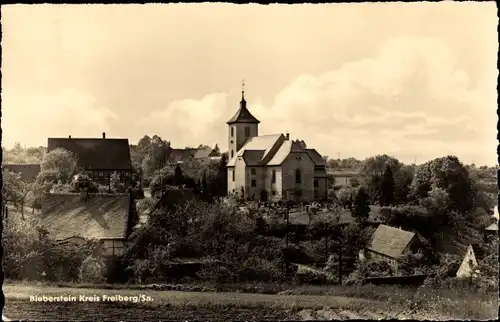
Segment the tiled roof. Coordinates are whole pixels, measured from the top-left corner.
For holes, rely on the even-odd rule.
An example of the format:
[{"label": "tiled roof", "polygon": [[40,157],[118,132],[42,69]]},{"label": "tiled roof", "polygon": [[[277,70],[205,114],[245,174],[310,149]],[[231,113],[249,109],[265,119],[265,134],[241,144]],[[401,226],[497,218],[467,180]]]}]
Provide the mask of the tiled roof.
[{"label": "tiled roof", "polygon": [[314,172],[314,177],[317,178],[324,178],[328,177],[326,171],[326,169],[322,168],[318,168],[320,169],[315,169]]},{"label": "tiled roof", "polygon": [[198,149],[192,148],[188,148],[184,149],[172,149],[170,156],[171,159],[177,161],[185,161],[190,159],[194,157]]},{"label": "tiled roof", "polygon": [[496,223],[494,223],[485,228],[485,230],[490,231],[498,231],[498,224]]},{"label": "tiled roof", "polygon": [[379,225],[372,237],[371,243],[367,249],[392,258],[398,258],[413,239],[415,235],[414,233],[410,232],[384,225]]},{"label": "tiled roof", "polygon": [[259,165],[264,155],[265,151],[263,150],[245,150],[243,154],[243,158],[247,166],[255,166]]},{"label": "tiled roof", "polygon": [[44,199],[42,205],[42,212],[41,216],[42,224],[56,240],[62,240],[73,237],[81,237],[87,239],[122,239],[126,237],[129,216],[130,202],[131,200],[129,194],[116,194],[112,195],[96,194],[83,195],[79,194],[51,194]]},{"label": "tiled roof", "polygon": [[78,158],[78,166],[86,170],[132,170],[131,164],[130,149],[127,139],[81,138],[49,138],[47,152],[49,152],[57,148],[62,148],[75,154]]},{"label": "tiled roof", "polygon": [[322,156],[314,149],[306,149],[307,152],[317,167],[318,166],[325,166],[325,163]]},{"label": "tiled roof", "polygon": [[213,149],[209,148],[203,148],[201,149],[197,149],[197,150],[194,155],[194,158],[197,159],[201,158],[205,158],[209,157]]},{"label": "tiled roof", "polygon": [[19,173],[21,177],[21,180],[27,182],[34,182],[37,176],[40,172],[40,164],[4,164],[2,165],[3,169],[10,171],[10,172]]},{"label": "tiled roof", "polygon": [[226,123],[228,124],[241,123],[260,123],[260,121],[255,118],[246,107],[246,102],[244,98],[242,96],[242,100],[240,103],[240,107],[233,117]]},{"label": "tiled roof", "polygon": [[254,137],[249,139],[245,144],[228,163],[227,166],[234,166],[235,162],[238,157],[242,157],[246,149],[247,150],[263,150],[264,152],[262,159],[264,159],[269,152],[275,147],[279,144],[280,137],[285,137],[281,134],[273,134],[271,135],[266,135]]},{"label": "tiled roof", "polygon": [[274,166],[281,165],[286,158],[290,153],[292,148],[292,141],[286,139],[280,147],[275,154],[267,164],[268,165],[270,166]]}]

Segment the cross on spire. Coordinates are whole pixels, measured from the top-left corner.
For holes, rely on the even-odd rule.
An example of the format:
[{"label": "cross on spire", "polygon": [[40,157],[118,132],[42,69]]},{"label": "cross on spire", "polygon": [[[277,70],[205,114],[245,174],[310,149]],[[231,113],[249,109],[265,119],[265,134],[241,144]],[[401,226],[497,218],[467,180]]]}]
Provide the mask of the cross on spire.
[{"label": "cross on spire", "polygon": [[242,94],[244,94],[244,85],[245,87],[244,79],[242,79]]}]

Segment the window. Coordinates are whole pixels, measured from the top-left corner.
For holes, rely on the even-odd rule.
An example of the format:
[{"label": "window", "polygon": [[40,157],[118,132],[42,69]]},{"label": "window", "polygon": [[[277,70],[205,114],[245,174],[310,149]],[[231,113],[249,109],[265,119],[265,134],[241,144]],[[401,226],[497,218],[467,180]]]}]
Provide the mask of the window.
[{"label": "window", "polygon": [[235,136],[234,135],[234,127],[231,127],[230,129],[231,133],[231,137]]},{"label": "window", "polygon": [[272,191],[272,195],[275,196],[276,195],[276,191]]},{"label": "window", "polygon": [[318,187],[319,185],[318,181],[316,178],[314,181],[314,187]]},{"label": "window", "polygon": [[235,157],[234,156],[234,152],[235,151],[231,150],[231,158]]},{"label": "window", "polygon": [[301,183],[301,173],[300,169],[297,169],[295,173],[295,182],[299,184]]},{"label": "window", "polygon": [[273,184],[276,183],[276,170],[272,170],[272,182]]},{"label": "window", "polygon": [[252,187],[256,187],[256,180],[254,179],[251,180],[251,185]]},{"label": "window", "polygon": [[255,168],[251,168],[251,175],[256,175],[256,169]]},{"label": "window", "polygon": [[250,129],[249,127],[245,127],[244,131],[245,137],[249,137],[250,135]]},{"label": "window", "polygon": [[235,169],[231,170],[232,174],[232,181],[235,181]]}]

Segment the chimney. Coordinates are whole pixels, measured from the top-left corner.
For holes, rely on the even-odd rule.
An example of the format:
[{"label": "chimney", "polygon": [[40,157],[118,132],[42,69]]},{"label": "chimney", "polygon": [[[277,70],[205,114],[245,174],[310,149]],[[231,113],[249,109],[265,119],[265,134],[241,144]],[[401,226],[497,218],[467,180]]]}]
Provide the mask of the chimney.
[{"label": "chimney", "polygon": [[106,138],[106,134],[104,131],[102,134],[102,138],[105,139]]},{"label": "chimney", "polygon": [[69,139],[71,139],[71,135],[69,135]]},{"label": "chimney", "polygon": [[286,140],[289,140],[290,139],[290,135],[287,131],[286,136]]}]

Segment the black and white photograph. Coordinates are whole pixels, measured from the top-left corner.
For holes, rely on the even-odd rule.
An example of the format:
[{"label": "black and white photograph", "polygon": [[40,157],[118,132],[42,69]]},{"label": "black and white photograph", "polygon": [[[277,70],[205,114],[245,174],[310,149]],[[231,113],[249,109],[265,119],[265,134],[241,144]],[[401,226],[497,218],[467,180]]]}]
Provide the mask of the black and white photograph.
[{"label": "black and white photograph", "polygon": [[498,320],[499,307],[499,278],[497,112],[498,9],[495,1],[444,1],[299,4],[173,3],[120,4],[14,4],[1,6],[1,103],[2,189],[1,198],[3,297],[2,321],[245,321],[366,320]]}]

